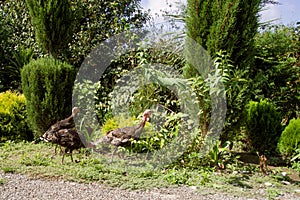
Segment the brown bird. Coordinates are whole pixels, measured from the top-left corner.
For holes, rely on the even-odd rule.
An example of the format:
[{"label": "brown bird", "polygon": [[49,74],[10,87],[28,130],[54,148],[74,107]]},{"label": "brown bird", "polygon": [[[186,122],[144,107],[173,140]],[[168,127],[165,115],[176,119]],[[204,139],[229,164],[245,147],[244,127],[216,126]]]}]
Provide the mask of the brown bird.
[{"label": "brown bird", "polygon": [[128,146],[131,144],[131,139],[138,140],[140,139],[140,136],[143,131],[146,122],[150,117],[152,111],[148,109],[143,113],[143,116],[142,121],[138,124],[134,126],[128,127],[119,128],[114,130],[112,130],[106,133],[106,135],[99,139],[95,144],[96,145],[100,143],[107,143],[116,146],[116,147],[112,154],[111,158],[111,162],[112,162],[113,156],[114,154],[117,150],[119,146],[123,147]]},{"label": "brown bird", "polygon": [[69,117],[63,120],[59,121],[50,127],[43,135],[40,139],[57,145],[55,149],[55,153],[58,145],[61,147],[65,147],[64,153],[61,149],[62,155],[63,153],[62,160],[62,165],[64,161],[65,154],[69,154],[71,158],[72,162],[73,162],[72,152],[73,150],[87,147],[92,148],[95,146],[92,142],[88,142],[83,134],[76,130],[75,125],[74,118],[75,116],[79,111],[78,107],[74,107],[72,110],[72,115]]},{"label": "brown bird", "polygon": [[70,128],[74,128],[75,126],[74,118],[79,111],[79,108],[78,107],[74,107],[72,110],[72,114],[68,117],[64,119],[59,121],[51,126],[45,133],[46,135],[47,131],[49,133],[57,131],[61,129]]},{"label": "brown bird", "polygon": [[[48,142],[49,137],[50,138],[52,138],[54,133],[58,132],[59,130],[66,129],[70,129],[75,128],[75,124],[74,119],[75,115],[79,112],[79,108],[78,107],[74,107],[72,110],[72,114],[68,117],[64,119],[59,121],[51,126],[40,138],[40,139]],[[59,144],[55,142],[57,141],[56,140],[52,140],[53,142],[51,143],[56,144],[55,151],[55,155],[56,153],[56,151]],[[60,149],[61,151],[62,153],[62,149]],[[46,139],[47,137],[48,139]]]},{"label": "brown bird", "polygon": [[71,128],[67,129],[61,129],[57,131],[52,134],[50,134],[46,137],[45,138],[46,141],[60,145],[60,146],[65,147],[65,151],[63,152],[62,161],[61,161],[63,165],[65,154],[69,154],[71,158],[71,161],[74,162],[73,160],[72,153],[73,150],[83,148],[89,147],[90,148],[94,148],[94,144],[91,142],[87,142],[86,139],[83,134],[79,132],[74,128]]}]

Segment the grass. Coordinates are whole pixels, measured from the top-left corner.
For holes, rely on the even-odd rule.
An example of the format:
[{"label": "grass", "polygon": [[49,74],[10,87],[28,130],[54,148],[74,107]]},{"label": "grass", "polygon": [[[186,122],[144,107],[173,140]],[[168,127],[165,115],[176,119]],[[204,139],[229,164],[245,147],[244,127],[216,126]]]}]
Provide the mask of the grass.
[{"label": "grass", "polygon": [[[196,168],[182,167],[175,165],[171,167],[163,169],[154,168],[149,164],[145,163],[141,163],[137,166],[130,165],[127,160],[115,158],[113,163],[109,163],[109,156],[94,154],[85,149],[80,153],[74,152],[73,155],[74,160],[81,160],[77,163],[72,163],[69,157],[67,156],[63,165],[61,163],[61,155],[54,156],[54,146],[50,144],[46,143],[33,144],[24,142],[19,143],[7,142],[0,144],[0,169],[5,173],[19,173],[47,179],[62,179],[72,181],[88,183],[93,182],[99,183],[108,186],[126,189],[141,189],[150,188],[173,187],[185,185],[190,186],[196,186],[199,192],[204,193],[210,193],[221,192],[233,194],[236,196],[242,196],[267,198],[271,199],[283,193],[292,192],[296,190],[299,186],[296,182],[289,185],[285,185],[281,183],[282,179],[278,178],[278,173],[273,175],[265,176],[258,172],[258,167],[251,165],[240,165],[233,164],[226,170],[219,172],[215,172],[211,167],[203,166]],[[264,197],[259,196],[262,194],[255,192],[262,189],[265,191]],[[5,180],[0,178],[0,184],[5,184]],[[245,171],[250,173],[239,173]],[[268,186],[264,183],[270,183]]]}]

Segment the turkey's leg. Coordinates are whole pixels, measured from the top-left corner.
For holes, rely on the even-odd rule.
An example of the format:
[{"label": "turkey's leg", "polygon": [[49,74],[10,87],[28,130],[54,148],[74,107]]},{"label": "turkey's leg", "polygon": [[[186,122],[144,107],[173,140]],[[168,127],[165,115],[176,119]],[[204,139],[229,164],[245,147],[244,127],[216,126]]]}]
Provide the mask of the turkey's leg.
[{"label": "turkey's leg", "polygon": [[73,159],[72,155],[72,151],[71,149],[69,154],[71,158],[71,161],[74,162]]},{"label": "turkey's leg", "polygon": [[58,144],[56,144],[55,151],[55,155],[57,155],[57,150],[58,146],[59,146],[60,150],[60,155],[62,155],[63,154],[62,147],[58,145]]},{"label": "turkey's leg", "polygon": [[57,150],[58,144],[56,144],[55,149],[55,155],[57,155]]},{"label": "turkey's leg", "polygon": [[116,147],[112,153],[110,163],[112,163],[113,159],[113,157],[115,153],[118,149],[118,147]]},{"label": "turkey's leg", "polygon": [[61,164],[63,164],[64,160],[65,152],[63,152]]},{"label": "turkey's leg", "polygon": [[65,148],[65,151],[63,152],[61,164],[65,163],[64,162],[65,153],[66,155],[68,151],[68,148]]}]

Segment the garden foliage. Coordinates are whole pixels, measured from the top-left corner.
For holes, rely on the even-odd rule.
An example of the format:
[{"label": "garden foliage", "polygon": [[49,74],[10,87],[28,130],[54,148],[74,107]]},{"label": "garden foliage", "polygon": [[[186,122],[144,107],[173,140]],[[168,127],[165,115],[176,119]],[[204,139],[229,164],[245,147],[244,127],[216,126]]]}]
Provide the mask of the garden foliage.
[{"label": "garden foliage", "polygon": [[75,25],[77,21],[75,10],[71,5],[71,2],[68,0],[48,0],[44,1],[32,0],[26,0],[30,15],[32,24],[35,28],[35,32],[36,38],[41,48],[56,58],[57,58],[60,52],[64,52],[68,46],[68,43],[71,42],[73,33],[75,29]]},{"label": "garden foliage", "polygon": [[[139,140],[133,140],[130,147],[126,148],[129,152],[142,153],[153,152],[157,150],[161,149],[167,145],[172,141],[178,139],[179,130],[179,126],[178,122],[181,116],[182,115],[174,115],[168,117],[164,124],[160,127],[155,127],[155,124],[151,124],[150,122],[146,122],[143,132]],[[109,119],[104,123],[101,129],[102,134],[106,134],[108,132],[117,128],[120,128],[128,126],[133,126],[141,122],[141,116],[137,117],[127,117],[124,115],[119,115],[121,116],[116,116]],[[153,115],[152,118],[156,118]]]},{"label": "garden foliage", "polygon": [[33,140],[33,134],[27,123],[26,100],[24,95],[15,92],[9,91],[5,91],[7,92],[0,93],[0,141],[11,140]]},{"label": "garden foliage", "polygon": [[250,146],[260,153],[270,152],[274,152],[276,148],[278,140],[282,131],[281,120],[280,114],[276,110],[273,104],[265,100],[260,100],[260,102],[250,101],[246,106],[246,133]]},{"label": "garden foliage", "polygon": [[299,100],[300,96],[299,89],[299,78],[300,74],[299,55],[300,36],[299,33],[300,27],[290,27],[277,25],[265,28],[264,31],[258,34],[255,39],[255,44],[257,51],[255,61],[255,67],[251,68],[250,73],[251,91],[250,90],[251,99],[255,100],[264,98],[268,99],[276,105],[276,109],[280,112],[283,118],[291,119],[299,117]]},{"label": "garden foliage", "polygon": [[294,154],[298,148],[299,150],[300,148],[300,119],[291,119],[288,125],[288,127],[287,125],[282,133],[278,143],[278,149],[280,153],[286,156],[290,156]]},{"label": "garden foliage", "polygon": [[72,92],[75,76],[75,69],[70,65],[54,59],[52,58],[40,58],[40,59],[31,61],[29,64],[24,66],[21,76],[22,78],[22,88],[27,100],[26,105],[31,127],[35,132],[35,137],[38,137],[49,128],[49,126],[71,114],[72,104]]}]

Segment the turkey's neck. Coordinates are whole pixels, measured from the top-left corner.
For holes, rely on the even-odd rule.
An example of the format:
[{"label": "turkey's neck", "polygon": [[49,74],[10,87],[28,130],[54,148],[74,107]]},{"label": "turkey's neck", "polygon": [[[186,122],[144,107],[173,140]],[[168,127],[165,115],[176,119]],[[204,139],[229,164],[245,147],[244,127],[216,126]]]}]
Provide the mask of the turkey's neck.
[{"label": "turkey's neck", "polygon": [[138,129],[145,126],[146,120],[144,116],[143,118],[139,125],[138,124]]},{"label": "turkey's neck", "polygon": [[144,127],[147,120],[147,116],[143,116],[143,118],[140,124]]},{"label": "turkey's neck", "polygon": [[147,120],[147,116],[143,116],[143,119],[142,120],[136,129],[135,133],[138,138],[142,132],[143,129]]}]

